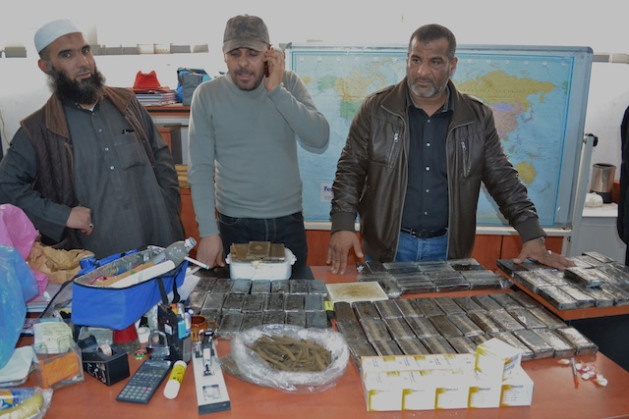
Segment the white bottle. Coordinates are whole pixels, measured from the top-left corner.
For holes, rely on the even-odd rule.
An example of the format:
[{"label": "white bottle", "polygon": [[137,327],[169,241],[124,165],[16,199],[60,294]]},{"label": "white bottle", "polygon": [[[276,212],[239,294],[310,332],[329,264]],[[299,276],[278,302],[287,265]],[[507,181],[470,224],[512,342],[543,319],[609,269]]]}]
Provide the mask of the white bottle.
[{"label": "white bottle", "polygon": [[193,237],[189,237],[184,241],[178,241],[173,243],[166,248],[152,259],[153,264],[157,264],[163,262],[167,260],[171,260],[174,264],[176,266],[183,262],[190,251],[196,245],[196,241]]},{"label": "white bottle", "polygon": [[177,397],[179,391],[184,377],[187,365],[185,361],[179,360],[174,363],[174,364],[163,392],[164,396],[169,399],[173,399]]}]

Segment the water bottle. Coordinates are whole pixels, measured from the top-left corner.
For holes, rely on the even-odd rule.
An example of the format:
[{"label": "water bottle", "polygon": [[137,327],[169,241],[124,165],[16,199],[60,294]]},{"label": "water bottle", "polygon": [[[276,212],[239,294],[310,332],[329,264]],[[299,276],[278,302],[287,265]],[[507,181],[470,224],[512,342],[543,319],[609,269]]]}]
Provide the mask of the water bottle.
[{"label": "water bottle", "polygon": [[196,241],[193,237],[189,237],[184,241],[178,241],[171,244],[161,252],[152,258],[151,262],[155,265],[162,262],[169,260],[173,262],[176,267],[183,262],[192,248],[196,245]]}]

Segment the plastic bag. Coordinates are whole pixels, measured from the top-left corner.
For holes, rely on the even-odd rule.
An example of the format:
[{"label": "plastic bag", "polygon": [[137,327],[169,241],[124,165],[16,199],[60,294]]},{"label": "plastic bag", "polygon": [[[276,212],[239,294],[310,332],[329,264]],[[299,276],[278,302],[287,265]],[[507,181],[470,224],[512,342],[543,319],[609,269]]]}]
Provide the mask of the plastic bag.
[{"label": "plastic bag", "polygon": [[[333,387],[344,373],[349,357],[349,351],[344,337],[339,333],[331,329],[307,328],[292,325],[280,324],[269,324],[251,328],[237,334],[231,342],[231,357],[241,377],[253,383],[275,388],[288,393],[311,393],[323,391]],[[288,337],[299,340],[308,340],[324,346],[331,354],[331,362],[325,370],[317,372],[298,372],[284,371],[273,368],[249,347],[262,336],[277,337]]]},{"label": "plastic bag", "polygon": [[[28,260],[32,248],[38,236],[37,231],[28,217],[20,208],[10,204],[2,204],[0,207],[0,245],[3,245],[15,248],[24,260]],[[33,274],[37,282],[38,292],[33,297],[43,294],[48,284],[48,276],[45,274],[33,269]]]},{"label": "plastic bag", "polygon": [[38,234],[32,223],[20,208],[9,204],[0,205],[0,244],[16,248],[24,260],[26,260],[36,239]]},{"label": "plastic bag", "polygon": [[0,418],[43,418],[51,402],[53,391],[52,389],[45,389],[38,387],[23,387],[19,388],[12,388],[0,389]]},{"label": "plastic bag", "polygon": [[0,244],[0,329],[3,333],[0,342],[0,368],[4,367],[11,357],[23,326],[26,315],[26,301],[38,294],[37,283],[31,270],[15,248],[6,246]]}]

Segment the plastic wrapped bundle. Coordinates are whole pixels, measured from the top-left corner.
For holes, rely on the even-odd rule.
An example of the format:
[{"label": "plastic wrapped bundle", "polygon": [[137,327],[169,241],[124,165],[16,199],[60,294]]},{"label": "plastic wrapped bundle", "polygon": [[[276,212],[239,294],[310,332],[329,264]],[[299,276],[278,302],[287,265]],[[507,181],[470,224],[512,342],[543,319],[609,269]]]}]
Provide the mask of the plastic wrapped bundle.
[{"label": "plastic wrapped bundle", "polygon": [[[349,357],[349,351],[345,340],[341,334],[330,329],[308,329],[297,326],[283,324],[268,324],[249,329],[236,335],[231,341],[231,357],[243,378],[253,383],[274,388],[290,393],[311,393],[323,391],[333,387],[344,373]],[[255,350],[257,342],[283,339],[289,342],[299,342],[313,350],[329,353],[329,358],[322,354],[325,364],[314,362],[311,369],[302,369],[294,371],[286,369],[282,366],[275,365]],[[286,359],[298,358],[299,354],[288,351],[285,345],[279,341],[277,350],[286,351]]]}]

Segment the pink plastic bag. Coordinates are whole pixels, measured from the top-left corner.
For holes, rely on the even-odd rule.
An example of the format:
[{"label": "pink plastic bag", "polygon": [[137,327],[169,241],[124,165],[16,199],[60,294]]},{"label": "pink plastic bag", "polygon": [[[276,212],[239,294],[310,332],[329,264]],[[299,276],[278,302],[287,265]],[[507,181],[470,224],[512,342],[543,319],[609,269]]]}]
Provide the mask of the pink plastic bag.
[{"label": "pink plastic bag", "polygon": [[[20,254],[24,260],[27,260],[32,247],[38,237],[38,233],[32,223],[21,209],[11,204],[2,204],[0,207],[0,244],[15,248]],[[43,294],[46,289],[49,280],[48,276],[36,270],[31,269],[36,278],[38,290],[38,296]]]}]

